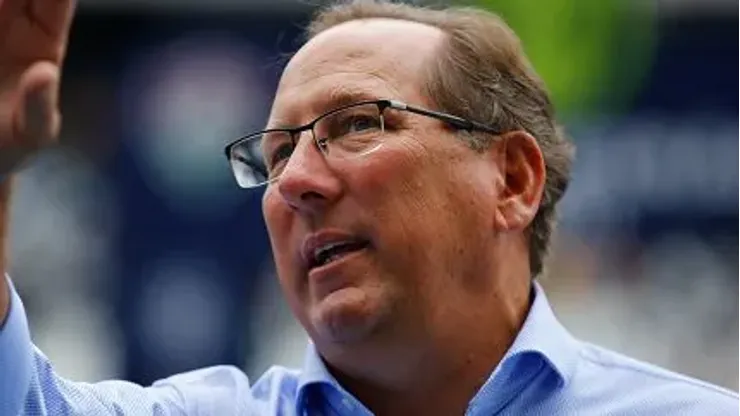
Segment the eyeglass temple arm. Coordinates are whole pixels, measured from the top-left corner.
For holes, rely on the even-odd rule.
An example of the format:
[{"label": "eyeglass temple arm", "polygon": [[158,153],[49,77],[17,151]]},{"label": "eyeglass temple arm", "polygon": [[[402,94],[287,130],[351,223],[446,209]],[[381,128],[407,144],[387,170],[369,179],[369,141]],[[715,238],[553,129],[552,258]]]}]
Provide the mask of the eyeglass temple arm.
[{"label": "eyeglass temple arm", "polygon": [[395,109],[408,111],[414,113],[438,119],[443,121],[457,128],[470,131],[475,130],[493,134],[500,134],[500,131],[486,125],[448,114],[443,113],[411,106],[399,101],[389,100],[390,107]]}]

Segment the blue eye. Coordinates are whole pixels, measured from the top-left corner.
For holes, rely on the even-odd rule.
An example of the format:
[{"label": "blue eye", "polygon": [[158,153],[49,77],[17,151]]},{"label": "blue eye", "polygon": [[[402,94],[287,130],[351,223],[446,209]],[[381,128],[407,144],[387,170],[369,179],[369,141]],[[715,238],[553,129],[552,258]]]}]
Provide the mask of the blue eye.
[{"label": "blue eye", "polygon": [[384,127],[382,115],[376,103],[362,103],[357,105],[337,111],[329,113],[318,121],[314,131],[317,137],[323,140],[324,147],[333,142],[339,142],[345,151],[358,152],[365,148],[369,140],[375,140],[382,132]]},{"label": "blue eye", "polygon": [[270,156],[270,167],[272,170],[276,166],[283,161],[288,159],[292,155],[294,148],[291,143],[283,143],[273,151]]},{"label": "blue eye", "polygon": [[338,118],[333,124],[328,136],[331,138],[338,138],[350,135],[375,131],[381,128],[381,120],[376,116],[364,114],[347,114],[340,118]]},{"label": "blue eye", "polygon": [[371,129],[376,129],[380,127],[380,122],[378,119],[371,116],[363,115],[358,115],[352,116],[347,121],[345,125],[345,132],[349,133],[360,132]]}]

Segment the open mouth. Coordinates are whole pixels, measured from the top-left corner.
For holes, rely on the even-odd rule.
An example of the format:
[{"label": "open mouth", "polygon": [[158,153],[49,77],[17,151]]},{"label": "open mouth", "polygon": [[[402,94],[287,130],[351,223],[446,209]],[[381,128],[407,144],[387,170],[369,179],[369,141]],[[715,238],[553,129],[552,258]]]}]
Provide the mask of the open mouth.
[{"label": "open mouth", "polygon": [[368,245],[368,241],[345,241],[341,242],[336,242],[327,244],[317,248],[314,252],[310,266],[311,269],[324,266],[339,260],[348,255],[366,248]]}]

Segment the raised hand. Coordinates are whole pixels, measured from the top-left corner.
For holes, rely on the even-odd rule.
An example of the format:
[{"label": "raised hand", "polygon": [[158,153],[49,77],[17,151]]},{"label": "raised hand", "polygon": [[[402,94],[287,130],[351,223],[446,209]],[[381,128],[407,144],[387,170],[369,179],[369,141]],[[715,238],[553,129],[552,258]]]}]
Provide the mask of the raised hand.
[{"label": "raised hand", "polygon": [[74,0],[0,0],[0,175],[6,175],[36,150],[56,140],[60,129],[61,117],[58,107],[58,95],[60,80],[60,69],[65,54],[74,5]]}]

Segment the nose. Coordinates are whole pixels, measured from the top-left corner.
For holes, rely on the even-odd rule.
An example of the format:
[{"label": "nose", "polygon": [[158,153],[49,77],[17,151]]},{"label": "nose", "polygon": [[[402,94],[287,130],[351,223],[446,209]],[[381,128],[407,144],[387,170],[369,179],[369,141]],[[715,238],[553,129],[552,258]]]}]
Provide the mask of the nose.
[{"label": "nose", "polygon": [[305,214],[317,214],[322,212],[337,199],[341,192],[341,183],[332,170],[328,165],[326,160],[313,139],[309,131],[296,138],[296,145],[290,158],[279,178],[277,185],[279,192],[283,199],[292,209]]}]

